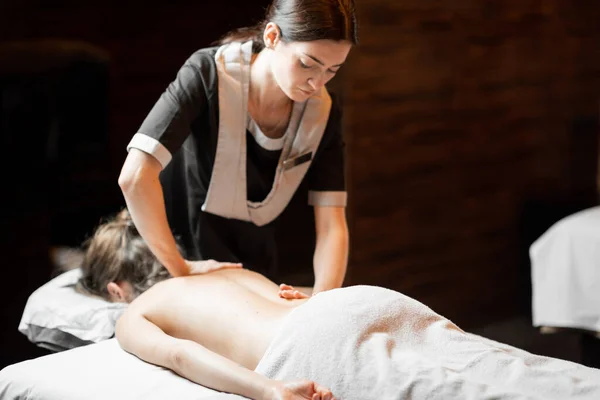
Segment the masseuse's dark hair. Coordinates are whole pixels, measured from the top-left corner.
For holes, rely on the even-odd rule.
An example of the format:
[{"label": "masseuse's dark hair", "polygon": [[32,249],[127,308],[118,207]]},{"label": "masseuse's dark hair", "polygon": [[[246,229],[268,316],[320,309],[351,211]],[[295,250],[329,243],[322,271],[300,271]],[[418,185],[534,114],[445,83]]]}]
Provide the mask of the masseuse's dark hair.
[{"label": "masseuse's dark hair", "polygon": [[258,53],[266,46],[263,40],[263,32],[269,22],[273,22],[279,27],[281,38],[284,42],[301,41],[310,41],[326,39],[337,41],[348,41],[353,44],[358,44],[357,25],[355,13],[354,0],[273,0],[266,12],[265,18],[257,24],[251,27],[242,28],[229,32],[216,43],[224,44],[236,41],[244,42],[253,39],[253,52]]}]

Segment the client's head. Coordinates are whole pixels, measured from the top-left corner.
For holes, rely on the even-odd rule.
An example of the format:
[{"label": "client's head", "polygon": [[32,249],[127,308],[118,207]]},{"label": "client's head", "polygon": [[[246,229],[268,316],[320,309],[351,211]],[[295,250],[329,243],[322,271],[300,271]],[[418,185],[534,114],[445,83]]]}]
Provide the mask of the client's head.
[{"label": "client's head", "polygon": [[99,296],[109,301],[118,302],[129,302],[156,283],[169,277],[169,273],[158,261],[137,231],[127,210],[123,210],[112,219],[100,225],[96,230],[94,234],[85,244],[86,250],[82,266],[82,275],[77,286],[80,291]]}]

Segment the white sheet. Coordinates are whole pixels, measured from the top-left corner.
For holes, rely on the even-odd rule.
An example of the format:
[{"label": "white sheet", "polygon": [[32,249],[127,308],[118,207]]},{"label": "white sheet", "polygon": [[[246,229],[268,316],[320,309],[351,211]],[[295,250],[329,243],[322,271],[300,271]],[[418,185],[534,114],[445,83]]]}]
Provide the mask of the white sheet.
[{"label": "white sheet", "polygon": [[159,400],[172,399],[183,400],[242,399],[242,397],[218,392],[193,383],[165,369],[144,362],[121,349],[115,338],[106,341],[26,361],[4,368],[0,373],[0,399],[39,400],[113,400],[122,399]]},{"label": "white sheet", "polygon": [[596,207],[573,214],[556,223],[535,242],[530,247],[531,270],[533,295],[532,302],[533,322],[534,326],[564,327],[585,329],[592,331],[600,331],[600,207]]}]

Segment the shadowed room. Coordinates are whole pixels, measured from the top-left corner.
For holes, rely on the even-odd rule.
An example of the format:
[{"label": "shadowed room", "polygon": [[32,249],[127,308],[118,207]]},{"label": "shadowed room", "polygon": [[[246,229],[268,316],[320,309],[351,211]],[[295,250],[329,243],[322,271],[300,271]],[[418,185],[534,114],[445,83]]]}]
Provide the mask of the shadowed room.
[{"label": "shadowed room", "polygon": [[[600,367],[600,317],[598,260],[594,267],[594,232],[600,230],[590,213],[598,204],[598,113],[600,106],[600,5],[593,1],[355,0],[359,41],[327,88],[342,103],[342,128],[349,251],[344,286],[371,285],[392,289],[421,302],[469,332],[531,352],[596,368]],[[61,263],[78,262],[79,252],[98,225],[127,206],[118,182],[130,140],[183,64],[196,50],[208,47],[232,29],[257,24],[271,1],[202,1],[178,0],[163,4],[55,0],[51,2],[5,2],[0,5],[0,124],[4,170],[2,232],[3,274],[0,369],[26,360],[71,350],[38,343],[20,329],[31,293],[61,275]],[[306,202],[310,188],[303,180],[277,222],[278,267],[269,276],[277,283],[309,288],[315,280],[313,261],[317,239],[313,207]],[[578,255],[592,266],[565,290],[534,286],[532,277],[552,275],[566,284],[567,279],[544,264],[584,247],[590,252]],[[539,311],[573,302],[572,292],[584,297],[589,289],[586,323],[554,323]],[[568,216],[579,216],[580,226],[560,224]],[[555,268],[576,271],[566,258]]]}]

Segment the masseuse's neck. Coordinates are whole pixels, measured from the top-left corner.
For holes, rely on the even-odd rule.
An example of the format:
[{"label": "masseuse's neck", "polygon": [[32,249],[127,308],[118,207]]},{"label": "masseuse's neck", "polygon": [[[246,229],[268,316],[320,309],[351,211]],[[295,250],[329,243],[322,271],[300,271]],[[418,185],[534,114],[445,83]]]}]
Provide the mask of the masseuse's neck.
[{"label": "masseuse's neck", "polygon": [[271,49],[264,49],[253,57],[250,73],[249,100],[254,106],[263,111],[274,110],[278,110],[287,106],[291,100],[284,93],[276,82],[272,72],[270,59],[273,53]]}]

